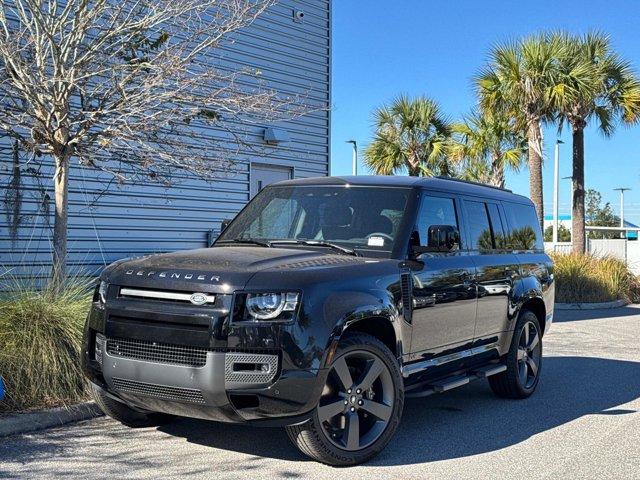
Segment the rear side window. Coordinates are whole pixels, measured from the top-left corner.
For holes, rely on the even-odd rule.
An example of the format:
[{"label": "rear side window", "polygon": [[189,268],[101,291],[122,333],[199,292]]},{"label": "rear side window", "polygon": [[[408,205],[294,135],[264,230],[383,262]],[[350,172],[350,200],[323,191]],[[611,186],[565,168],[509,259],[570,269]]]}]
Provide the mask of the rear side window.
[{"label": "rear side window", "polygon": [[496,249],[507,249],[507,244],[505,231],[500,214],[498,208],[497,204],[488,203],[487,208],[491,224],[494,240],[494,245]]},{"label": "rear side window", "polygon": [[538,223],[538,221],[534,206],[530,205],[510,203],[503,204],[509,227],[507,242],[507,247],[516,250],[524,250],[543,249],[543,241]]},{"label": "rear side window", "polygon": [[483,251],[491,250],[494,248],[493,243],[491,228],[485,203],[464,200],[468,219],[467,220],[471,243],[471,249]]}]

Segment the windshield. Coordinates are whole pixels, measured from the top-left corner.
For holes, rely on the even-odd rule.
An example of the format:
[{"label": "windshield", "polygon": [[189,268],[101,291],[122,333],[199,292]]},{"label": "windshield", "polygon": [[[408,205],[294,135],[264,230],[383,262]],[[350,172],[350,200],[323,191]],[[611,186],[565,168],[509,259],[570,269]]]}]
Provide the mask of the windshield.
[{"label": "windshield", "polygon": [[263,189],[234,220],[219,238],[217,242],[245,240],[273,241],[277,247],[277,240],[329,242],[346,248],[390,252],[393,248],[396,236],[411,190],[402,188],[339,186],[276,186]]}]

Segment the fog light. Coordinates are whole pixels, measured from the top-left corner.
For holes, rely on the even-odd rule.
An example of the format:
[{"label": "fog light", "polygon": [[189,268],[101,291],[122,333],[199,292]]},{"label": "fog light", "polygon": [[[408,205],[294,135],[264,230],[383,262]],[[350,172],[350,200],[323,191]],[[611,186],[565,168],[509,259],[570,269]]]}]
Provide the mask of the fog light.
[{"label": "fog light", "polygon": [[95,360],[102,366],[103,362],[103,357],[104,351],[106,347],[106,340],[105,336],[97,332],[95,338],[95,343],[94,356]]}]

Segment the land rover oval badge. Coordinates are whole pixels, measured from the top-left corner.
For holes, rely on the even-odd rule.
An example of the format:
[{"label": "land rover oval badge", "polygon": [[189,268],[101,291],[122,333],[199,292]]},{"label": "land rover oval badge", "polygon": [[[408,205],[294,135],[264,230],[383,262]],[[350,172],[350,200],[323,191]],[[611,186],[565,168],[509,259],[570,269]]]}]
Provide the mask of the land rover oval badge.
[{"label": "land rover oval badge", "polygon": [[206,294],[197,292],[198,293],[193,293],[190,297],[190,302],[193,304],[198,305],[202,305],[206,303],[208,298]]}]

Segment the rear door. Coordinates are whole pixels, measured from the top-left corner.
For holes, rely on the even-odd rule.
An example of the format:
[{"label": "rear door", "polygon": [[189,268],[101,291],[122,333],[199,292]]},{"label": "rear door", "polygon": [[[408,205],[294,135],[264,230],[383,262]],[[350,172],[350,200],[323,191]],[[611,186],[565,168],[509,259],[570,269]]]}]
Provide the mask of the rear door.
[{"label": "rear door", "polygon": [[482,199],[463,199],[465,222],[467,227],[473,261],[476,268],[476,278],[478,293],[476,324],[474,338],[478,344],[490,344],[498,342],[501,333],[509,330],[508,315],[511,292],[518,275],[518,259],[507,247],[507,231],[498,203]]},{"label": "rear door", "polygon": [[[474,282],[475,265],[466,248],[464,236],[462,236],[460,248],[456,252],[446,253],[425,253],[419,256],[418,261],[410,262],[413,284],[412,353],[439,354],[472,342],[474,333],[476,310],[476,288]],[[426,246],[426,234],[430,225],[451,225],[460,229],[459,214],[460,204],[453,195],[426,192],[422,197],[416,228],[421,245]]]}]

